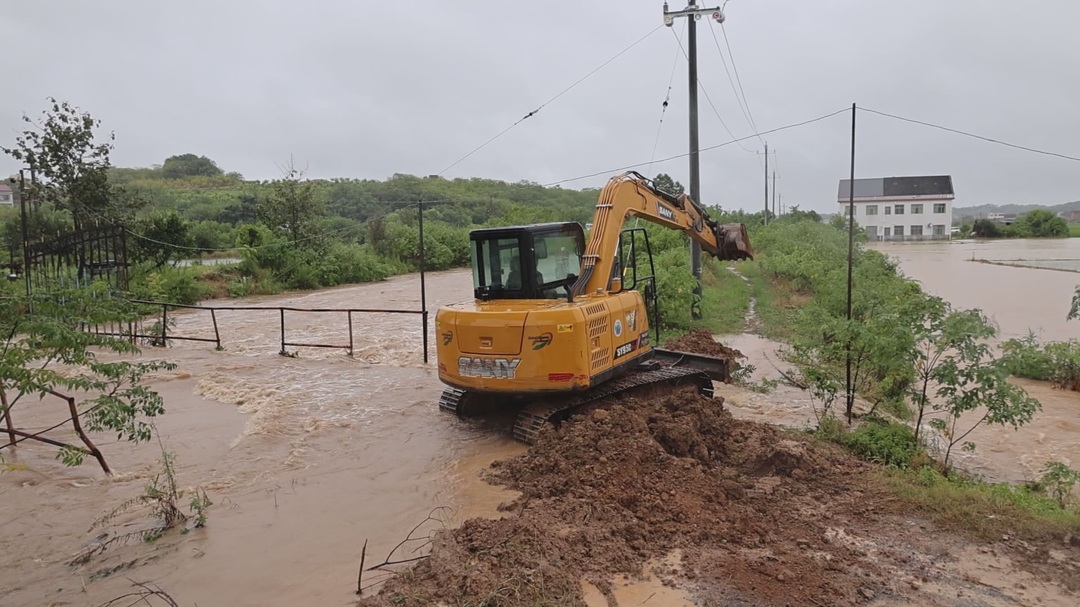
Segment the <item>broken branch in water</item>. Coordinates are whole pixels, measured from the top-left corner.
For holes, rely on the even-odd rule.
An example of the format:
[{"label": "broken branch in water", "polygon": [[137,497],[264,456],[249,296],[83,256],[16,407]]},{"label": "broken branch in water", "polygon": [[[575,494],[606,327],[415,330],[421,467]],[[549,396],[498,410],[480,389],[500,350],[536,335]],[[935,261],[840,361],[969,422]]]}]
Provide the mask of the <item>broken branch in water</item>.
[{"label": "broken branch in water", "polygon": [[366,548],[368,541],[366,538],[362,548],[362,551],[359,570],[358,572],[357,585],[356,595],[362,595],[362,577],[364,569],[364,564],[366,556]]},{"label": "broken branch in water", "polygon": [[100,605],[99,607],[109,607],[121,601],[131,598],[136,599],[128,605],[133,605],[139,603],[144,603],[147,605],[154,605],[148,600],[152,597],[158,598],[169,607],[179,607],[179,605],[172,597],[155,585],[152,589],[148,583],[135,582],[129,578],[128,579],[135,586],[141,590],[122,595]]}]

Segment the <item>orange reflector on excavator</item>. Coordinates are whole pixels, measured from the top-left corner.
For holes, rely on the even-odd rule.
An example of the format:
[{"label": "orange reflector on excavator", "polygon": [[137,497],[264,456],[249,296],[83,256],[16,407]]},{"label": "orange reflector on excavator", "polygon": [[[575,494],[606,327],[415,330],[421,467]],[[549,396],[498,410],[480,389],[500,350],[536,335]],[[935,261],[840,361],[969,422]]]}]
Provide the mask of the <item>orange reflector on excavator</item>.
[{"label": "orange reflector on excavator", "polygon": [[574,377],[574,373],[548,373],[548,381],[571,381]]}]

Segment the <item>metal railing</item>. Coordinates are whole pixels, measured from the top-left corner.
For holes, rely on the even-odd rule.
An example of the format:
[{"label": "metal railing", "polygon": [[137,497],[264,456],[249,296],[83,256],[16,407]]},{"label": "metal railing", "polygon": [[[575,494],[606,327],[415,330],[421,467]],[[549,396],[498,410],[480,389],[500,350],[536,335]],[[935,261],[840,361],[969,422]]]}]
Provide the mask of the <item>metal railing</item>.
[{"label": "metal railing", "polygon": [[[218,311],[279,311],[279,354],[288,356],[286,347],[346,349],[348,356],[353,356],[354,346],[353,315],[370,313],[420,315],[422,320],[423,346],[423,359],[426,364],[429,360],[428,327],[428,310],[381,309],[371,308],[303,308],[284,306],[201,306],[140,300],[127,300],[131,303],[161,307],[160,322],[155,324],[152,331],[144,331],[141,325],[129,325],[127,330],[102,330],[99,326],[87,330],[95,334],[127,338],[132,340],[143,339],[155,346],[166,346],[169,340],[204,342],[214,343],[218,350],[223,349],[217,316]],[[348,344],[309,343],[288,341],[286,329],[285,311],[305,313],[344,313],[347,319],[348,331]],[[196,337],[173,334],[169,333],[169,308],[205,311],[210,313],[215,337]]]}]

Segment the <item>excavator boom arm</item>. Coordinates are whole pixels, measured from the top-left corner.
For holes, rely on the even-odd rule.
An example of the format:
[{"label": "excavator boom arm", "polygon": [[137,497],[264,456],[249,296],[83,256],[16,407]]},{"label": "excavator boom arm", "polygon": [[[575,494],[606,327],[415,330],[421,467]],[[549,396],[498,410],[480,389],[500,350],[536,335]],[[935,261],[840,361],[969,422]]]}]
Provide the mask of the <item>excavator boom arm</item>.
[{"label": "excavator boom arm", "polygon": [[591,232],[583,259],[581,275],[573,286],[573,294],[578,295],[607,289],[617,252],[619,238],[626,220],[630,217],[635,216],[659,225],[686,233],[690,238],[701,245],[702,250],[721,260],[752,259],[753,253],[744,224],[719,224],[708,216],[704,210],[686,194],[673,196],[655,188],[648,179],[636,172],[629,171],[611,179],[602,191],[598,199]]}]

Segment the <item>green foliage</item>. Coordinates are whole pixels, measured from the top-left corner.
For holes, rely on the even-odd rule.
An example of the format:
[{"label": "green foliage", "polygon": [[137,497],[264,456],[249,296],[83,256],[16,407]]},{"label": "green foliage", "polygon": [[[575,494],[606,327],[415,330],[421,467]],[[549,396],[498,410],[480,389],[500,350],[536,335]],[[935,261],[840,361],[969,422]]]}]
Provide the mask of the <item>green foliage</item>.
[{"label": "green foliage", "polygon": [[260,221],[273,230],[287,234],[293,246],[312,246],[310,239],[314,235],[312,228],[316,221],[324,212],[324,203],[317,195],[313,184],[307,180],[302,180],[303,172],[290,165],[286,169],[284,178],[271,182],[271,192],[258,204],[257,213]]},{"label": "green foliage", "polygon": [[684,193],[685,189],[682,184],[674,180],[667,173],[659,173],[653,180],[653,185],[659,190],[674,196]]},{"label": "green foliage", "polygon": [[1037,483],[1038,487],[1050,494],[1064,509],[1072,494],[1072,489],[1080,480],[1080,472],[1070,468],[1064,463],[1057,461],[1050,461],[1045,464],[1042,475]]},{"label": "green foliage", "polygon": [[188,153],[167,158],[161,168],[161,176],[167,179],[174,179],[197,176],[216,177],[224,174],[214,161],[204,156],[198,156]]},{"label": "green foliage", "polygon": [[174,260],[190,254],[195,241],[189,231],[189,225],[174,211],[162,213],[158,212],[140,220],[135,228],[136,237],[129,248],[133,262],[148,261],[157,269]]},{"label": "green foliage", "polygon": [[144,265],[135,268],[130,278],[132,296],[136,299],[149,301],[166,302],[191,305],[209,297],[212,291],[210,286],[199,281],[200,269],[195,267],[173,267],[149,268]]},{"label": "green foliage", "polygon": [[37,181],[27,183],[23,194],[36,204],[47,203],[72,215],[76,227],[103,219],[124,218],[143,201],[127,195],[124,190],[109,183],[110,156],[114,135],[110,132],[105,142],[97,143],[95,130],[101,121],[67,102],[59,102],[49,97],[50,108],[42,112],[41,121],[35,121],[25,114],[22,120],[31,127],[17,136],[14,148],[0,147],[7,155],[35,170]]},{"label": "green foliage", "polygon": [[917,442],[912,429],[905,425],[874,420],[842,436],[840,443],[864,459],[890,466],[907,467],[917,451]]},{"label": "green foliage", "polygon": [[[134,307],[112,298],[103,283],[94,283],[87,288],[38,292],[32,300],[16,293],[0,300],[0,333],[5,339],[0,355],[0,387],[10,408],[25,396],[58,395],[59,390],[88,392],[93,395],[81,402],[81,413],[87,429],[92,432],[111,431],[117,433],[117,438],[139,443],[150,439],[150,426],[142,419],[155,417],[165,412],[161,396],[141,383],[145,374],[158,370],[175,368],[174,364],[161,361],[130,361],[104,362],[98,359],[97,351],[136,355],[139,351],[135,345],[121,338],[93,334],[81,330],[81,326],[135,320],[138,311]],[[68,464],[77,465],[82,460],[70,448],[57,454]]]},{"label": "green foliage", "polygon": [[1029,333],[1025,338],[1008,340],[1002,344],[1003,355],[1003,363],[1007,372],[1015,376],[1044,381],[1050,381],[1056,389],[1080,390],[1080,344],[1077,340],[1055,341],[1039,344],[1033,334]]},{"label": "green foliage", "polygon": [[970,232],[976,237],[989,238],[1003,237],[1008,238],[1060,238],[1070,236],[1070,229],[1066,220],[1049,211],[1042,209],[1037,209],[1017,216],[1012,223],[1007,225],[999,224],[988,219],[976,219]]}]

